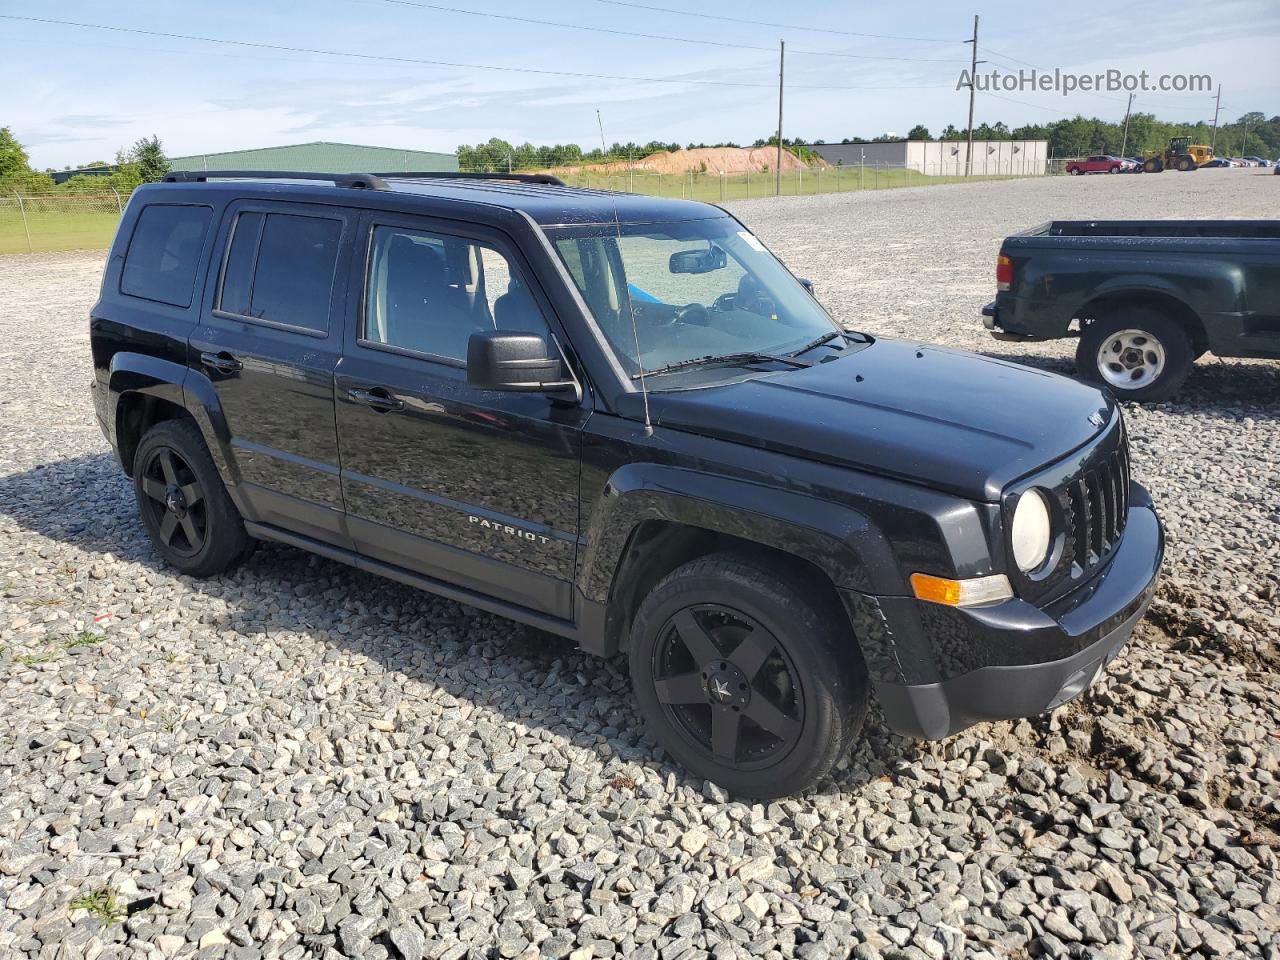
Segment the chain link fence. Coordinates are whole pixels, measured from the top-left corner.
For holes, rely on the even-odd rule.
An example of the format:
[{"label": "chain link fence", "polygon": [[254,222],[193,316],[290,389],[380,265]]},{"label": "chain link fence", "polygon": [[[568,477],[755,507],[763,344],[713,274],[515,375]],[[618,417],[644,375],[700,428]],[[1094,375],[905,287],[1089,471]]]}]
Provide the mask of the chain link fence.
[{"label": "chain link fence", "polygon": [[101,249],[109,246],[128,197],[115,190],[103,193],[55,192],[39,194],[20,194],[0,195],[0,254],[77,249]]},{"label": "chain link fence", "polygon": [[911,166],[880,163],[867,163],[854,166],[813,166],[784,170],[780,176],[770,171],[730,173],[695,171],[665,173],[641,169],[610,169],[592,165],[570,170],[558,169],[551,171],[569,185],[715,203],[737,200],[781,196],[785,197],[865,190],[876,190],[915,186],[933,186],[963,181],[1011,179],[1011,175],[969,176],[922,171]]},{"label": "chain link fence", "polygon": [[[738,151],[750,161],[748,169],[715,169],[716,150],[709,151],[710,161],[698,161],[695,169],[678,169],[690,159],[679,154],[566,156],[539,150],[532,156],[470,152],[461,166],[464,172],[551,173],[572,186],[716,203],[755,198],[782,197],[939,185],[978,180],[1012,179],[1017,176],[1044,174],[1044,170],[1015,174],[965,176],[956,172],[954,165],[866,163],[829,165],[785,152],[782,174],[770,168],[777,155],[773,146]],[[0,254],[78,249],[101,249],[109,247],[128,195],[113,189],[103,192],[53,191],[35,195],[19,194],[0,195]]]}]

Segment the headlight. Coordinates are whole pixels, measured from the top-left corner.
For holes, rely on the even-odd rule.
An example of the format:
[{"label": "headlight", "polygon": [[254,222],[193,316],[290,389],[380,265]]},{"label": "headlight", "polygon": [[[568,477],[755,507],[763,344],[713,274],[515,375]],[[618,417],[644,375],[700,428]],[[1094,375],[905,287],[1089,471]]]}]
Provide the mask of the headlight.
[{"label": "headlight", "polygon": [[1034,488],[1025,492],[1020,496],[1013,516],[1011,534],[1012,549],[1015,562],[1022,573],[1030,573],[1042,565],[1047,557],[1051,544],[1051,525],[1048,503],[1043,493]]}]

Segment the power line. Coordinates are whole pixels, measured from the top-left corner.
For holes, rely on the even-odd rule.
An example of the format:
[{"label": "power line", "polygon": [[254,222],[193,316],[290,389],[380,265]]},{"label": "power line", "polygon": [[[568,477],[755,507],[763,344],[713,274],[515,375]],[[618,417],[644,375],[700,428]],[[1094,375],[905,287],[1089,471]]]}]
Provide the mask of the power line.
[{"label": "power line", "polygon": [[[724,41],[710,40],[663,34],[656,34],[534,18],[522,16],[466,9],[412,0],[379,0],[384,3],[462,15],[620,36],[717,47],[769,52],[773,53],[773,47]],[[963,62],[957,59],[945,58],[922,58],[792,49],[793,54],[853,59],[943,63]]]},{"label": "power line", "polygon": [[[400,57],[201,36],[66,20],[0,14],[0,19],[25,22],[66,26],[156,37],[219,44],[248,48],[352,58],[360,60],[560,77],[685,85],[772,89],[772,84],[737,81],[704,80],[603,74],[523,67],[477,64],[421,58]],[[834,90],[859,90],[940,89],[946,86],[934,84],[881,86],[815,85],[794,84],[791,89]]]},{"label": "power line", "polygon": [[1029,102],[1002,96],[985,91],[982,91],[983,95],[988,97],[1037,109],[1055,113],[1062,117],[1062,111]]},{"label": "power line", "polygon": [[1010,56],[994,50],[988,46],[984,48],[984,53],[990,55],[994,55],[1002,59],[1013,61],[1013,62],[1034,68],[1039,69],[1038,65],[1033,63]]},{"label": "power line", "polygon": [[957,43],[962,42],[951,38],[901,36],[865,33],[749,19],[710,14],[633,2],[629,0],[594,0],[600,3],[705,19],[778,28],[817,33],[878,39],[944,43]]}]

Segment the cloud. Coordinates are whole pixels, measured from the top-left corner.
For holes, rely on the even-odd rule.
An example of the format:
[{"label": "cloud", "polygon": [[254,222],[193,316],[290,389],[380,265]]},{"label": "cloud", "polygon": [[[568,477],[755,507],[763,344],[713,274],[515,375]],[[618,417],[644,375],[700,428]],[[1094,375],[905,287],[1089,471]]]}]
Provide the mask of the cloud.
[{"label": "cloud", "polygon": [[80,128],[110,128],[128,125],[131,121],[127,118],[89,114],[71,114],[58,117],[52,122],[69,127]]}]

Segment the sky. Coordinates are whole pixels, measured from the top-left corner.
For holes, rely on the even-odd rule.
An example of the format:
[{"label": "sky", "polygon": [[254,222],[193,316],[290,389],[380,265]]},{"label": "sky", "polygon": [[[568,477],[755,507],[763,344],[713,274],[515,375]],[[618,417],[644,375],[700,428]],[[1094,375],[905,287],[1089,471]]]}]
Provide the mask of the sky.
[{"label": "sky", "polygon": [[[323,140],[444,151],[497,136],[512,142],[600,144],[600,122],[607,141],[751,142],[777,129],[778,42],[787,42],[784,135],[811,141],[902,134],[921,122],[933,133],[966,123],[969,93],[956,87],[969,58],[974,13],[979,14],[979,70],[1022,69],[1208,74],[1221,85],[1223,122],[1253,110],[1280,115],[1280,4],[1275,0],[1170,0],[1142,4],[994,2],[967,7],[950,3],[876,4],[817,0],[794,5],[758,0],[635,0],[566,0],[550,5],[481,0],[313,0],[305,5],[225,0],[215,6],[147,0],[115,5],[75,1],[0,0],[0,126],[11,126],[37,168],[75,166],[106,159],[143,136],[158,135],[171,156]],[[977,93],[975,124],[1045,122],[1078,113],[1120,120],[1128,100],[1124,91],[1074,94],[1023,90]],[[1139,91],[1133,108],[1177,121],[1213,120],[1213,95]],[[15,19],[23,17],[73,21],[151,34]],[[484,14],[553,21],[558,25],[506,20]]]}]

